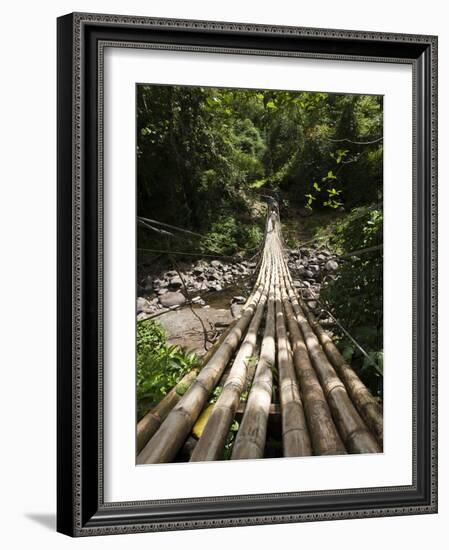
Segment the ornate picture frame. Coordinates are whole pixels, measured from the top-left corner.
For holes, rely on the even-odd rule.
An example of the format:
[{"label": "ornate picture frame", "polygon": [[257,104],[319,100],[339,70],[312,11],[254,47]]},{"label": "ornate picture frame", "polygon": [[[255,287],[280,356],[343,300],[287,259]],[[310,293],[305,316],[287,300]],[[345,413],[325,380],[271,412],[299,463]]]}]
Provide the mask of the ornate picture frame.
[{"label": "ornate picture frame", "polygon": [[[58,18],[58,389],[58,491],[57,530],[71,536],[81,536],[250,525],[430,513],[437,512],[437,155],[437,38],[432,36],[273,26],[76,13]],[[297,492],[267,493],[262,485],[258,494],[153,500],[150,490],[145,501],[104,502],[104,444],[103,283],[104,279],[103,252],[103,104],[104,48],[111,46],[126,48],[143,48],[281,57],[406,64],[412,66],[413,122],[413,258],[413,387],[413,460],[411,485]]]}]

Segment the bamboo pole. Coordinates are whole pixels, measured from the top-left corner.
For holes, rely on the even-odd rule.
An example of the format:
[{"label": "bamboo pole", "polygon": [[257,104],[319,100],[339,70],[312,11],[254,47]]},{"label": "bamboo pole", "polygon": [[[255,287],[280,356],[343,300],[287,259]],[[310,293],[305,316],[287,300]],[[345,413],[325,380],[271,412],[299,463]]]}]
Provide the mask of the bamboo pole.
[{"label": "bamboo pole", "polygon": [[380,452],[381,450],[375,438],[370,432],[351,401],[343,383],[337,375],[333,367],[330,363],[308,321],[297,299],[290,280],[287,274],[287,288],[297,322],[300,328],[312,362],[324,391],[324,393],[341,436],[348,451],[352,453]]},{"label": "bamboo pole", "polygon": [[[303,406],[293,365],[292,354],[286,330],[282,297],[283,291],[283,286],[280,280],[280,275],[278,271],[275,292],[276,331],[278,355],[279,389],[282,419],[283,454],[288,457],[297,456],[307,456],[312,454],[312,449],[304,412]],[[278,256],[278,262],[283,260]]]},{"label": "bamboo pole", "polygon": [[236,324],[229,333],[221,345],[181,399],[174,407],[156,432],[137,457],[137,464],[168,462],[172,460],[184,442],[205,404],[209,395],[219,380],[232,355],[239,344],[253,316],[256,307],[260,299],[263,289],[261,282],[266,266],[266,254],[264,254],[264,261],[259,272],[258,281],[252,294],[248,299],[245,305],[241,316]]},{"label": "bamboo pole", "polygon": [[257,340],[257,336],[266,305],[268,287],[270,282],[267,272],[264,273],[264,290],[244,340],[236,356],[222,391],[217,401],[191,457],[190,461],[208,461],[221,459],[228,433],[240,401],[240,396],[246,384],[248,366],[248,362],[253,355]]},{"label": "bamboo pole", "polygon": [[220,380],[235,351],[239,348],[220,396],[192,453],[191,460],[216,460],[222,457],[225,440],[239,404],[242,391],[247,385],[251,369],[247,363],[257,348],[257,334],[266,310],[264,333],[254,379],[233,448],[232,459],[263,457],[273,388],[273,369],[276,363],[276,339],[284,456],[297,456],[313,454],[343,454],[349,452],[380,452],[376,437],[382,445],[382,417],[376,402],[352,369],[348,366],[327,334],[304,304],[298,300],[283,253],[282,237],[278,215],[273,211],[268,211],[265,238],[256,282],[239,318],[226,334],[184,396],[168,398],[149,413],[147,432],[150,438],[138,456],[138,464],[172,461],[184,443],[193,425],[203,409],[211,392]]},{"label": "bamboo pole", "polygon": [[231,322],[227,330],[222,333],[218,339],[202,358],[201,364],[201,368],[195,368],[184,376],[167,394],[163,399],[138,422],[137,427],[136,448],[138,454],[154,434],[160,426],[174,406],[178,403],[182,396],[178,391],[179,388],[186,385],[189,387],[201,369],[209,360],[224,340],[229,332],[238,321],[240,316]]},{"label": "bamboo pole", "polygon": [[189,372],[167,393],[163,399],[138,422],[137,427],[136,445],[138,454],[139,453],[159,427],[171,410],[181,398],[183,396],[176,391],[181,387],[186,385],[190,386],[193,381],[196,377],[199,371],[198,369],[194,369]]},{"label": "bamboo pole", "polygon": [[331,338],[315,318],[313,314],[306,305],[301,304],[309,323],[317,336],[329,360],[332,364],[345,385],[348,392],[354,404],[369,428],[374,434],[379,444],[383,447],[383,416],[381,408],[368,389],[363,383],[355,372],[347,363],[333,342]]},{"label": "bamboo pole", "polygon": [[[259,361],[256,370],[254,382],[251,388],[241,425],[237,433],[232,452],[231,459],[247,459],[262,458],[264,454],[268,418],[272,395],[273,374],[272,369],[275,364],[275,329],[274,306],[274,284],[273,277],[271,277],[268,298],[268,306]],[[272,251],[272,232],[267,238],[267,250]]]},{"label": "bamboo pole", "polygon": [[[327,402],[324,393],[312,364],[303,338],[296,319],[288,296],[284,294],[284,307],[293,355],[293,359],[303,398],[305,412],[314,454],[319,455],[329,455],[346,454],[346,450],[335,425]],[[285,268],[283,274],[285,284]]]}]

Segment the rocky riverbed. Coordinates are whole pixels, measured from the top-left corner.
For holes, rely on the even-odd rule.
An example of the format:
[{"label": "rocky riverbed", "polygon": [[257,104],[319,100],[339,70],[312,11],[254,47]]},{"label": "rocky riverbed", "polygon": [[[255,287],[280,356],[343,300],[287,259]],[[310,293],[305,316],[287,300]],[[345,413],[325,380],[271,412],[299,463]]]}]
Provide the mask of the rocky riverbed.
[{"label": "rocky riverbed", "polygon": [[331,280],[336,279],[339,266],[338,258],[327,249],[323,248],[302,247],[298,249],[289,251],[288,264],[293,280],[295,287],[300,291],[302,296],[312,311],[317,312],[320,308],[318,302],[315,300],[319,298],[322,286]]},{"label": "rocky riverbed", "polygon": [[[210,301],[214,301],[214,295],[232,287],[238,290],[246,291],[257,265],[255,261],[243,261],[226,262],[217,260],[207,261],[201,260],[189,265],[184,264],[176,270],[173,269],[141,276],[138,286],[137,313],[138,319],[144,319],[151,316],[161,310],[184,306],[188,302],[201,307],[206,307]],[[237,295],[230,298],[232,303],[245,302],[245,297]]]},{"label": "rocky riverbed", "polygon": [[[137,320],[143,320],[156,316],[166,329],[171,343],[175,343],[196,351],[200,354],[204,351],[203,340],[204,334],[202,325],[196,315],[200,316],[204,326],[209,332],[224,330],[240,313],[242,306],[253,287],[257,261],[245,261],[201,260],[196,262],[178,264],[176,269],[163,269],[148,271],[143,267],[139,267],[139,277],[137,305]],[[295,286],[314,313],[321,311],[317,301],[322,287],[326,282],[335,278],[339,267],[338,259],[326,248],[302,247],[289,251],[287,261]],[[193,305],[195,314],[185,305]]]}]

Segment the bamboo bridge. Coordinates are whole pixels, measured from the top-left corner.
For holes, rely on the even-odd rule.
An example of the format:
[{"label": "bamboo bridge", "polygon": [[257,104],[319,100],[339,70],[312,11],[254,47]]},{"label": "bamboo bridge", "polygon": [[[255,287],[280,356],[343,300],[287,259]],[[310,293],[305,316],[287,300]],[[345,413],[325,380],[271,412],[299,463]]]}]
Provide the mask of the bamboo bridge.
[{"label": "bamboo bridge", "polygon": [[[281,455],[288,457],[382,452],[383,442],[383,420],[381,408],[367,388],[339,352],[332,340],[296,291],[286,262],[277,205],[273,202],[268,211],[263,251],[259,263],[256,282],[240,316],[205,357],[201,370],[192,370],[166,396],[158,405],[139,421],[137,428],[137,464],[174,462],[188,440],[199,417],[208,406],[210,410],[198,440],[194,440],[189,455],[190,461],[222,460],[227,438],[236,416],[240,419],[230,459],[257,459],[266,456],[267,431],[276,416],[282,444]],[[213,406],[208,404],[211,395],[218,386],[222,390]],[[273,403],[274,386],[276,386],[277,403]],[[182,394],[180,386],[189,388]]]}]

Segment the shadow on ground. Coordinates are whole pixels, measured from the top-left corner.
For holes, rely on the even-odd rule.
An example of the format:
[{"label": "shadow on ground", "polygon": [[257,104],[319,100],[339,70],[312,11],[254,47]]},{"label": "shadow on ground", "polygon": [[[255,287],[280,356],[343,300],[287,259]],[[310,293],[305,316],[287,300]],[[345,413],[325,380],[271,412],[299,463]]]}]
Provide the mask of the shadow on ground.
[{"label": "shadow on ground", "polygon": [[51,531],[56,531],[56,513],[28,513],[24,516],[32,521],[41,525],[48,529],[53,530]]}]

